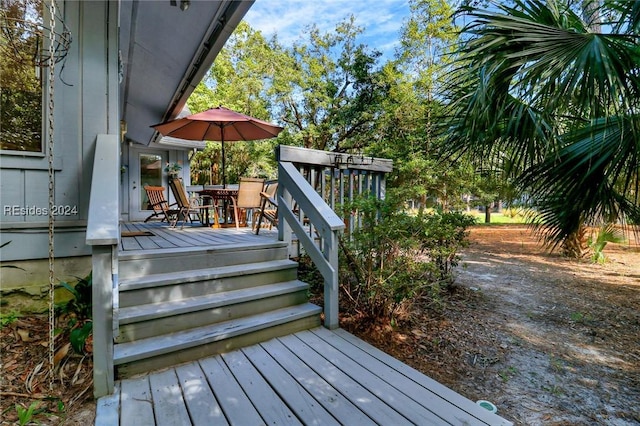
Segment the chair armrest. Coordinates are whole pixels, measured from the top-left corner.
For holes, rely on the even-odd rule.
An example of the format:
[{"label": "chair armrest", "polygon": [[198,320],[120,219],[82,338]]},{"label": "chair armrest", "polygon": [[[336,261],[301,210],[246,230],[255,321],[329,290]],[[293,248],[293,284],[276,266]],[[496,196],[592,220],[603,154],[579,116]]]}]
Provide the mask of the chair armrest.
[{"label": "chair armrest", "polygon": [[166,205],[168,209],[173,206],[177,205],[177,203],[170,204],[165,200],[160,201],[155,203],[151,203],[149,200],[148,202],[151,207],[154,208],[158,206],[159,207],[162,209],[162,205]]},{"label": "chair armrest", "polygon": [[276,207],[278,207],[278,204],[276,199],[272,197],[267,193],[265,192],[261,192],[260,194],[263,201],[267,201]]}]

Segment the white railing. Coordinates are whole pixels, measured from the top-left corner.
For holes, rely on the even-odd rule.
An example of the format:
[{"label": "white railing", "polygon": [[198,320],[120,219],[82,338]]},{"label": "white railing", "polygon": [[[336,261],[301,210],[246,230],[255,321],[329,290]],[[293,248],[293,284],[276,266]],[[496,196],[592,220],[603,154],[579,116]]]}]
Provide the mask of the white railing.
[{"label": "white railing", "polygon": [[[293,232],[324,278],[324,295],[325,327],[333,329],[338,327],[338,235],[344,228],[344,223],[313,189],[297,170],[292,163],[284,162],[279,162],[278,208],[278,234],[281,241],[291,242]],[[299,211],[294,211],[294,204],[302,210],[319,236],[321,248],[317,248],[314,236],[309,236],[304,227],[304,218],[301,222]]]},{"label": "white railing", "polygon": [[278,149],[276,155],[279,162],[292,162],[299,172],[330,207],[342,217],[346,226],[345,231],[350,234],[359,227],[362,219],[357,211],[352,211],[342,214],[342,207],[363,194],[384,200],[386,189],[386,174],[391,172],[393,167],[392,160],[342,153],[338,153],[281,145]]},{"label": "white railing", "polygon": [[96,143],[87,223],[86,244],[92,246],[92,280],[93,358],[94,396],[99,397],[113,393],[114,387],[113,345],[114,329],[117,333],[117,319],[114,313],[118,307],[118,248],[120,239],[119,222],[119,144],[117,135],[98,135]]},{"label": "white railing", "polygon": [[294,256],[299,254],[301,245],[324,277],[324,305],[325,327],[333,329],[338,327],[339,282],[338,277],[338,251],[340,234],[345,230],[352,232],[359,224],[358,212],[350,211],[348,217],[341,218],[336,209],[360,194],[367,193],[378,198],[385,198],[385,174],[392,170],[391,160],[314,150],[280,145],[277,150],[278,168],[278,231],[280,240],[288,242],[291,249],[294,233],[298,242]]}]

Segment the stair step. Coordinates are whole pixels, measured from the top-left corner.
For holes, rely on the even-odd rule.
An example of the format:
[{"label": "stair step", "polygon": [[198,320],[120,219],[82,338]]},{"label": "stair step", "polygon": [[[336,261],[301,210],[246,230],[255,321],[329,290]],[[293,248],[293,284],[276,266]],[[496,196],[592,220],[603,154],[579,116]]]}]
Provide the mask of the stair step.
[{"label": "stair step", "polygon": [[287,246],[284,242],[273,242],[257,243],[248,243],[205,248],[199,247],[194,248],[145,250],[124,252],[119,255],[119,275],[121,280],[129,278],[141,277],[153,274],[170,273],[178,271],[248,264],[267,261],[288,259]]},{"label": "stair step", "polygon": [[164,258],[171,258],[179,256],[193,257],[200,254],[241,253],[242,254],[255,250],[280,248],[288,245],[279,241],[264,241],[258,242],[233,243],[210,246],[178,247],[162,249],[151,249],[130,250],[119,252],[119,259],[124,261],[145,259]]},{"label": "stair step", "polygon": [[119,324],[128,324],[187,313],[242,303],[247,301],[266,298],[288,293],[307,290],[308,286],[306,283],[296,280],[294,281],[265,285],[255,288],[235,290],[174,301],[149,304],[124,308],[120,309],[119,314]]},{"label": "stair step", "polygon": [[213,293],[253,287],[280,282],[295,280],[297,276],[297,263],[289,260],[275,260],[277,261],[262,262],[253,264],[228,266],[150,275],[142,277],[120,280],[119,289],[120,307],[123,308],[132,306],[186,299]]},{"label": "stair step", "polygon": [[[159,368],[231,350],[237,347],[262,341],[281,335],[307,328],[320,324],[321,307],[308,303],[304,303],[296,306],[275,310],[256,315],[231,320],[211,325],[199,327],[189,330],[114,345],[114,365],[119,366],[118,375],[128,375]],[[212,349],[206,349],[201,352],[195,352],[190,350],[202,345],[210,345]],[[303,321],[299,325],[295,325],[295,321]],[[223,343],[216,347],[215,343]],[[141,365],[135,366],[138,361]],[[238,342],[232,342],[237,338]]]},{"label": "stair step", "polygon": [[176,301],[138,306],[121,309],[119,317],[119,334],[116,338],[116,342],[126,342],[189,329],[230,320],[244,316],[259,314],[268,311],[297,305],[308,301],[308,284],[296,280],[287,282],[266,285],[255,288],[244,289],[214,294]]},{"label": "stair step", "polygon": [[175,284],[177,282],[184,283],[200,281],[206,279],[217,279],[231,276],[246,275],[260,273],[277,268],[297,268],[297,263],[290,260],[277,260],[244,265],[235,265],[171,272],[146,275],[141,277],[121,279],[118,287],[121,292],[165,285]]}]

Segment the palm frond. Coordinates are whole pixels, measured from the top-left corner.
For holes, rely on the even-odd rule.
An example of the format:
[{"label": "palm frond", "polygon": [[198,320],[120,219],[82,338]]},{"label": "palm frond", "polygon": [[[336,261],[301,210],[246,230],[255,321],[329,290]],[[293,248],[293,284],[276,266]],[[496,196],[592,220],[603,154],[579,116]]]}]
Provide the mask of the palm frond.
[{"label": "palm frond", "polygon": [[611,112],[629,111],[631,103],[638,98],[640,84],[634,72],[640,62],[640,52],[637,46],[637,39],[633,35],[608,33],[604,34],[591,33],[578,16],[568,7],[561,15],[551,6],[556,2],[543,2],[539,0],[515,1],[520,8],[500,6],[506,14],[490,12],[477,12],[470,14],[475,20],[468,30],[475,38],[471,39],[461,51],[462,57],[476,66],[497,71],[505,68],[505,63],[510,64],[510,69],[517,67],[510,82],[509,92],[539,109],[556,110],[566,110],[577,109],[588,112],[588,116],[595,117]]},{"label": "palm frond", "polygon": [[[496,3],[493,11],[466,9],[472,21],[464,30],[469,36],[459,49],[457,63],[445,93],[449,116],[445,126],[447,155],[467,154],[481,162],[506,165],[504,169],[517,176],[520,189],[531,195],[538,209],[537,223],[545,228],[548,241],[560,243],[583,224],[598,221],[635,220],[639,219],[640,119],[640,50],[637,31],[640,18],[640,3],[617,0],[600,0],[600,9],[585,9],[585,16],[580,16],[567,2],[556,0],[514,0],[506,5]],[[613,19],[605,24],[601,18],[607,16]],[[607,31],[597,31],[601,24]]]},{"label": "palm frond", "polygon": [[539,213],[537,224],[546,228],[548,240],[558,243],[575,231],[583,224],[595,224],[601,222],[624,222],[637,223],[640,213],[638,184],[640,184],[640,135],[637,130],[640,116],[624,116],[595,120],[587,126],[563,135],[563,141],[567,144],[559,152],[557,157],[551,157],[529,169],[518,179],[517,183],[521,189],[535,195],[535,206]]}]

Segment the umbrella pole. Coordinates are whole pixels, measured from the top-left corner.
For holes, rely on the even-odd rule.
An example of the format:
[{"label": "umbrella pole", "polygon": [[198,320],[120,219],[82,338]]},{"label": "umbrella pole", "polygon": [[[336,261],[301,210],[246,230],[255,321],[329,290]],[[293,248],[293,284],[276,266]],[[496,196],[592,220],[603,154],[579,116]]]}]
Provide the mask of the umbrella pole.
[{"label": "umbrella pole", "polygon": [[223,188],[226,188],[225,164],[225,154],[224,133],[224,129],[223,127],[221,134],[221,139],[222,149],[221,153],[222,159],[222,176]]}]

